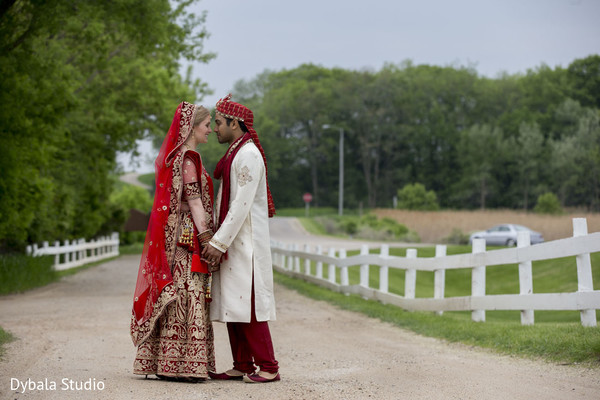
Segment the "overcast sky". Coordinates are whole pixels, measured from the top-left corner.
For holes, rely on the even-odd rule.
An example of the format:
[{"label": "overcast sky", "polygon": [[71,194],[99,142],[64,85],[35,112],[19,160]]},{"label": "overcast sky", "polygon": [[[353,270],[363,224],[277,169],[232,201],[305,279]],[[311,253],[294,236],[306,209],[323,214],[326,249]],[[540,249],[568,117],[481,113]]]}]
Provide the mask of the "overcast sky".
[{"label": "overcast sky", "polygon": [[472,66],[482,75],[495,78],[500,72],[523,73],[542,64],[565,67],[575,59],[600,53],[600,0],[339,0],[308,0],[296,1],[274,0],[202,0],[195,5],[196,11],[207,10],[206,28],[210,34],[204,50],[217,53],[217,57],[208,64],[194,65],[194,76],[208,83],[215,93],[202,101],[211,108],[219,98],[228,93],[238,79],[251,79],[264,70],[292,69],[304,63],[349,69],[371,68],[378,71],[386,62],[397,63],[410,59],[416,64],[427,64],[443,66]]},{"label": "overcast sky", "polygon": [[[397,63],[411,59],[413,63],[446,66],[472,66],[479,74],[494,78],[501,72],[523,73],[544,63],[551,67],[568,66],[573,60],[600,53],[600,0],[319,0],[286,1],[282,0],[201,0],[194,7],[197,13],[207,10],[206,29],[211,36],[205,41],[205,51],[218,54],[210,63],[193,65],[193,76],[207,83],[215,93],[204,98],[200,103],[211,108],[217,100],[232,91],[235,82],[240,79],[250,80],[266,69],[275,71],[294,68],[304,63],[358,70],[365,68],[379,70],[386,62]],[[152,152],[147,145],[139,149],[144,152]],[[153,169],[146,164],[145,171]]]}]

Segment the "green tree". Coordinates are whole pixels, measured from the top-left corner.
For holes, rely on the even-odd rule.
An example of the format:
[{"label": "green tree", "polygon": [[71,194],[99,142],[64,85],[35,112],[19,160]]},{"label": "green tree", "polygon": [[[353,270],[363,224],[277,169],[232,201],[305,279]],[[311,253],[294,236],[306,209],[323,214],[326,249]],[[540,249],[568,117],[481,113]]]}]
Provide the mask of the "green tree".
[{"label": "green tree", "polygon": [[398,208],[412,210],[438,210],[439,206],[437,201],[437,197],[434,191],[432,190],[427,191],[424,185],[418,183],[405,185],[402,189],[398,189]]},{"label": "green tree", "polygon": [[487,125],[475,125],[469,129],[461,132],[461,136],[457,148],[457,152],[462,172],[462,177],[455,185],[456,195],[469,204],[478,204],[481,209],[485,209],[490,196],[496,195],[500,187],[498,176],[505,164],[507,149],[506,143],[503,138],[502,131],[498,128]]},{"label": "green tree", "polygon": [[577,101],[567,99],[558,110],[556,118],[562,122],[565,127],[565,131],[562,138],[551,141],[552,157],[552,162],[550,166],[554,175],[554,188],[562,204],[568,206],[583,205],[592,210],[600,210],[600,116],[597,110],[581,107]]},{"label": "green tree", "polygon": [[554,193],[548,192],[541,195],[537,197],[537,202],[534,208],[534,212],[541,214],[562,214],[563,212],[562,208],[557,196]]},{"label": "green tree", "polygon": [[514,157],[516,168],[514,181],[511,183],[518,187],[522,195],[522,205],[525,211],[529,209],[529,198],[532,196],[533,186],[539,179],[539,169],[543,167],[544,143],[544,138],[537,124],[531,124],[523,123],[519,130],[519,134],[514,147]]},{"label": "green tree", "polygon": [[191,2],[160,0],[123,0],[99,2],[21,0],[4,2],[0,10],[0,62],[3,78],[0,82],[0,161],[3,173],[0,185],[0,246],[6,248],[21,246],[27,241],[51,240],[96,235],[110,214],[108,198],[113,187],[108,175],[116,169],[116,152],[135,149],[136,140],[153,135],[164,136],[176,105],[183,99],[193,101],[207,90],[201,82],[182,78],[178,72],[180,58],[206,63],[213,55],[203,54],[202,43],[207,33],[203,28],[204,16],[197,17],[186,11]]},{"label": "green tree", "polygon": [[572,62],[567,69],[569,77],[572,81],[575,93],[574,98],[579,101],[582,106],[600,109],[600,55],[596,54],[582,59],[578,59]]}]

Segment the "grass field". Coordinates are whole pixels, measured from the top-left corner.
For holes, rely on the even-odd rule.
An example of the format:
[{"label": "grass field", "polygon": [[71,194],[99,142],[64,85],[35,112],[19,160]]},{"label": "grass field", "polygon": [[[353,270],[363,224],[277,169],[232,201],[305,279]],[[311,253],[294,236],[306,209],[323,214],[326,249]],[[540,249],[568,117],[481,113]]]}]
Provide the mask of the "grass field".
[{"label": "grass field", "polygon": [[34,257],[30,257],[19,254],[6,254],[0,256],[0,295],[18,292],[22,292],[33,288],[45,285],[58,279],[59,277],[58,273],[51,268],[55,257],[50,256]]}]

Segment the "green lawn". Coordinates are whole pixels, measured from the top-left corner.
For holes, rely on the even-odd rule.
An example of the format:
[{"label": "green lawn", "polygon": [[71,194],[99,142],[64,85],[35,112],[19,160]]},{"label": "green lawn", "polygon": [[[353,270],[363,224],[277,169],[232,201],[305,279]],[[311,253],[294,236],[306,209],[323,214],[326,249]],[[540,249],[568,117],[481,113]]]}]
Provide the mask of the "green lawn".
[{"label": "green lawn", "polygon": [[51,268],[54,260],[54,256],[30,257],[19,254],[5,254],[0,256],[0,295],[25,291],[37,287],[45,285],[58,279],[58,273]]}]

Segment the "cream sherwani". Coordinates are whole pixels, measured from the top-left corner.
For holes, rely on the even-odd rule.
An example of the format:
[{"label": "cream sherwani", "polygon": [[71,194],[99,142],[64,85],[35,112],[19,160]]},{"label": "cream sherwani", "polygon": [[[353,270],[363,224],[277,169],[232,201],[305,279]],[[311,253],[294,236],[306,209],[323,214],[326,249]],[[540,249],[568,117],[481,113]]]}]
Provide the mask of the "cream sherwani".
[{"label": "cream sherwani", "polygon": [[[252,141],[248,141],[238,151],[231,165],[230,180],[230,204],[226,219],[212,238],[210,244],[222,251],[227,251],[227,258],[223,262],[218,272],[213,273],[212,284],[212,302],[210,308],[210,313],[212,321],[233,322],[251,322],[251,295],[253,275],[254,275],[255,309],[257,321],[275,320],[276,315],[273,288],[273,278],[268,217],[268,208],[265,165],[259,150]],[[220,209],[222,189],[222,185],[218,192],[215,209],[218,214]]]}]

